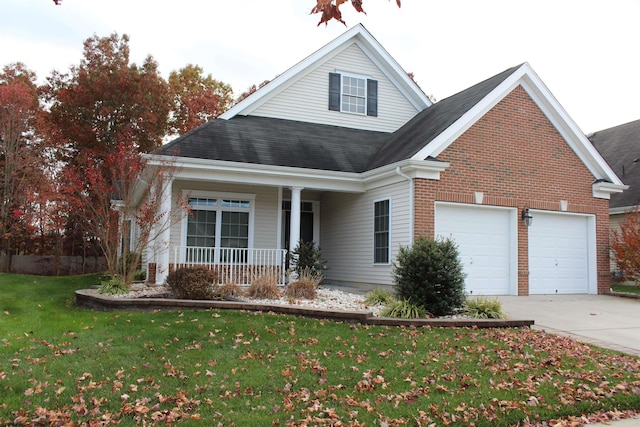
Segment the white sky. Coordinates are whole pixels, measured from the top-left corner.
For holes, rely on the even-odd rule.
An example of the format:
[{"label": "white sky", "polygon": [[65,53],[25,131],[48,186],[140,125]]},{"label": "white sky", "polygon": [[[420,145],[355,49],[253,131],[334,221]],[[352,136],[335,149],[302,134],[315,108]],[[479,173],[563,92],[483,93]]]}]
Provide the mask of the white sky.
[{"label": "white sky", "polygon": [[[349,27],[361,22],[407,72],[412,72],[424,92],[440,100],[522,62],[529,62],[560,103],[583,131],[588,133],[640,119],[637,104],[640,98],[640,0],[402,0],[402,8],[398,10],[394,0],[364,0],[365,15],[356,13],[349,3],[343,6],[343,17]],[[319,15],[308,15],[316,0],[64,0],[62,6],[55,6],[52,0],[0,0],[0,67],[18,61],[23,62],[43,80],[55,69],[64,72],[82,59],[83,41],[92,35],[107,36],[113,32],[130,35],[131,60],[140,64],[149,53],[158,61],[163,76],[190,63],[200,65],[207,74],[232,85],[236,96],[252,85],[280,74],[346,30],[342,24],[335,22],[317,27]]]}]

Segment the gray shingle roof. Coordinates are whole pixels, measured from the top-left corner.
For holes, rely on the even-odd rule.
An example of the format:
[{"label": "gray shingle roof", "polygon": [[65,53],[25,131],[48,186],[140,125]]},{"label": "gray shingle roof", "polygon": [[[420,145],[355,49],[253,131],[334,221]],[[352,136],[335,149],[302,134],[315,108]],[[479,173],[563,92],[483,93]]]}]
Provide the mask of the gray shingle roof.
[{"label": "gray shingle roof", "polygon": [[360,130],[295,121],[251,116],[237,116],[229,120],[215,119],[197,128],[156,150],[155,154],[174,155],[184,157],[278,166],[283,166],[349,172],[361,172],[366,170],[367,164],[388,137],[388,133]]},{"label": "gray shingle roof", "polygon": [[283,166],[347,172],[362,172],[410,158],[466,113],[519,67],[514,67],[426,108],[394,133],[386,133],[295,121],[251,116],[237,116],[229,120],[215,119],[191,131],[156,150],[155,154],[278,166]]},{"label": "gray shingle roof", "polygon": [[595,132],[588,137],[593,144],[624,184],[629,185],[628,189],[621,193],[611,195],[610,208],[633,206],[640,204],[640,119],[626,124]]}]

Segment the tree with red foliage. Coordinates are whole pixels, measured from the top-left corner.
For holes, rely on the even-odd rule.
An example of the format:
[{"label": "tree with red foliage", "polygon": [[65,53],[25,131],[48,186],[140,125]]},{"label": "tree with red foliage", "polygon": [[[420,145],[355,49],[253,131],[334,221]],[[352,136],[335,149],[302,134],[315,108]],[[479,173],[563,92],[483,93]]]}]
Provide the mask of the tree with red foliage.
[{"label": "tree with red foliage", "polygon": [[239,103],[240,102],[254,93],[266,85],[271,81],[269,80],[265,80],[257,86],[255,84],[250,87],[246,91],[239,95],[237,99],[236,98],[235,103]]},{"label": "tree with red foliage", "polygon": [[[36,123],[42,113],[35,73],[27,69],[24,64],[16,63],[4,67],[0,76],[0,255],[10,255],[18,251],[15,243],[30,234],[29,199],[43,183],[43,172],[46,161],[44,147],[36,132]],[[6,257],[3,269],[8,269],[10,265],[10,258]]]},{"label": "tree with red foliage", "polygon": [[618,231],[614,230],[612,233],[610,247],[615,260],[625,279],[635,281],[638,285],[640,282],[640,213],[637,207],[626,214],[623,222],[621,223]]},{"label": "tree with red foliage", "polygon": [[[79,167],[66,169],[64,173],[66,184],[62,190],[76,210],[76,215],[83,219],[86,226],[86,232],[95,239],[106,261],[108,271],[113,280],[111,284],[126,289],[132,282],[141,261],[142,255],[164,230],[179,221],[187,212],[187,203],[179,198],[169,212],[161,212],[161,203],[163,199],[171,197],[168,181],[172,179],[175,169],[171,163],[165,162],[151,166],[130,139],[124,138],[117,143],[116,147],[101,159],[91,154],[78,156],[77,161]],[[136,238],[128,239],[132,232]]]},{"label": "tree with red foliage", "polygon": [[[330,20],[334,19],[346,25],[346,24],[342,19],[342,15],[340,9],[339,9],[342,4],[347,2],[349,0],[317,0],[317,4],[312,8],[311,13],[314,14],[321,13],[321,18],[318,24],[319,25],[323,23],[327,24]],[[358,12],[366,14],[362,6],[364,0],[351,0],[351,4]],[[62,0],[53,0],[56,5],[62,5]],[[401,7],[401,0],[396,0],[397,7]]]},{"label": "tree with red foliage", "polygon": [[[346,24],[342,19],[340,8],[342,4],[347,2],[347,0],[317,0],[317,4],[312,8],[311,13],[314,14],[321,13],[321,18],[318,25],[325,23],[326,26],[330,20],[334,19],[340,22],[346,26]],[[363,0],[351,0],[351,4],[358,12],[366,14],[362,6]],[[401,0],[396,0],[397,6],[401,7]]]},{"label": "tree with red foliage", "polygon": [[109,270],[115,274],[117,259],[117,226],[118,216],[110,209],[116,183],[133,179],[129,173],[140,174],[139,155],[159,147],[169,128],[168,121],[171,108],[171,92],[168,84],[158,73],[156,62],[149,55],[141,67],[130,63],[127,35],[121,37],[114,33],[108,37],[91,37],[85,41],[83,59],[66,74],[54,72],[46,87],[47,100],[51,105],[46,127],[49,140],[59,147],[58,154],[64,165],[65,184],[62,189],[70,210],[66,228],[78,236],[81,246],[91,241],[97,244],[107,259]]},{"label": "tree with red foliage", "polygon": [[158,147],[168,130],[168,118],[171,107],[170,90],[167,83],[158,73],[158,65],[151,56],[147,57],[142,66],[130,63],[129,39],[127,35],[120,37],[115,33],[108,37],[91,37],[84,42],[84,56],[79,65],[72,66],[68,74],[54,73],[48,80],[47,90],[48,100],[51,104],[49,117],[52,131],[50,137],[66,149],[67,158],[73,158],[86,149],[100,156],[117,146],[122,135],[126,135],[140,152],[148,152]]},{"label": "tree with red foliage", "polygon": [[232,101],[232,89],[229,85],[215,79],[209,74],[204,76],[202,68],[196,65],[189,64],[179,70],[171,72],[168,81],[173,97],[174,106],[169,123],[172,134],[183,134],[196,127],[218,116],[229,108]]}]

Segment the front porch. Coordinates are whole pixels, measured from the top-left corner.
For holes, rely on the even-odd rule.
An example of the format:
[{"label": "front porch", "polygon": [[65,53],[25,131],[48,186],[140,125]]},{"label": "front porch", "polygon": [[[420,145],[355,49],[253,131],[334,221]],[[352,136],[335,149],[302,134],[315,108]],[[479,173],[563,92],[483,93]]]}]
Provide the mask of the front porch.
[{"label": "front porch", "polygon": [[[144,260],[147,267],[147,280],[152,283],[164,283],[169,272],[181,267],[204,266],[217,272],[221,284],[233,283],[241,285],[249,284],[256,275],[275,274],[280,285],[287,281],[287,254],[292,242],[305,241],[319,241],[319,191],[308,191],[302,200],[302,187],[285,188],[276,186],[199,182],[188,180],[176,179],[167,183],[171,188],[171,198],[163,199],[162,216],[167,219],[167,224],[157,227],[159,234],[147,247]],[[189,212],[182,211],[172,216],[173,200],[185,201],[189,206]]]},{"label": "front porch", "polygon": [[287,249],[257,249],[235,248],[196,247],[190,246],[173,246],[170,252],[170,271],[185,267],[203,266],[216,271],[218,275],[219,284],[230,284],[249,285],[254,277],[266,275],[273,275],[278,277],[278,284],[284,285],[286,280],[286,269]]}]

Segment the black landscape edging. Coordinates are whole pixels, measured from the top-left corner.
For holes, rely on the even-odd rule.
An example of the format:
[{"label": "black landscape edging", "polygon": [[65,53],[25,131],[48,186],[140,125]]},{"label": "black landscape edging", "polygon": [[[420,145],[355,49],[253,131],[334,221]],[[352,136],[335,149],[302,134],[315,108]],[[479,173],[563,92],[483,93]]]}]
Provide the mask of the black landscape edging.
[{"label": "black landscape edging", "polygon": [[225,309],[270,312],[308,317],[354,322],[373,325],[402,326],[461,327],[494,328],[531,327],[535,322],[531,320],[487,319],[405,319],[378,317],[371,312],[321,309],[293,305],[267,304],[257,304],[238,301],[200,300],[170,299],[166,298],[121,298],[98,294],[92,289],[76,290],[76,305],[87,308],[104,311],[121,310],[128,311],[183,310],[194,310]]}]

